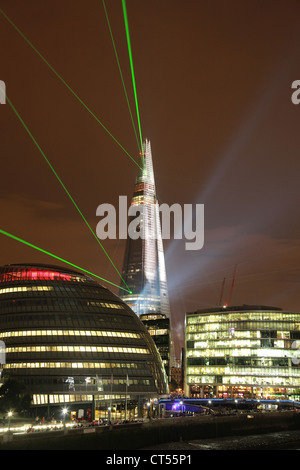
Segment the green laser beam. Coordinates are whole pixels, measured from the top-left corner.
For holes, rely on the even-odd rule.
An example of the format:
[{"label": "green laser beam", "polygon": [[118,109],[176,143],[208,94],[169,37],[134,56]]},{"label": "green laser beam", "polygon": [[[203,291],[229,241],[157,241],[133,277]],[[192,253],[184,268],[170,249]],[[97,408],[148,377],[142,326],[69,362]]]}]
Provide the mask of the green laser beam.
[{"label": "green laser beam", "polygon": [[50,162],[36,140],[30,131],[28,127],[7,95],[6,94],[6,99],[9,104],[30,137],[43,157],[62,187],[70,199],[76,209],[91,232],[102,249],[110,262],[116,271],[127,288],[128,287],[118,270],[97,236],[92,229],[90,225],[86,219],[73,198],[69,192],[59,176]]},{"label": "green laser beam", "polygon": [[103,5],[110,35],[112,42],[119,71],[124,91],[131,119],[134,131],[138,146],[140,152],[142,152],[138,138],[130,106],[126,89],[120,64],[115,44],[109,19],[106,7],[105,2],[106,1],[102,0]]},{"label": "green laser beam", "polygon": [[67,88],[73,95],[92,116],[102,127],[112,138],[115,142],[126,154],[140,169],[142,169],[138,163],[135,160],[118,141],[111,133],[107,128],[91,110],[66,82],[51,65],[45,58],[29,40],[13,22],[5,13],[1,8],[0,12],[27,43],[38,55],[51,70],[57,77]]},{"label": "green laser beam", "polygon": [[142,143],[142,137],[140,119],[139,115],[139,111],[136,88],[134,70],[133,63],[131,46],[129,30],[128,17],[127,15],[126,2],[125,0],[122,0],[123,12],[124,16],[125,28],[127,40],[128,49],[130,65],[132,78],[133,87],[135,100],[137,116],[141,144],[141,148],[143,148]]},{"label": "green laser beam", "polygon": [[45,254],[61,261],[73,267],[93,276],[102,280],[103,281],[108,283],[114,286],[124,290],[127,292],[132,293],[132,291],[126,289],[118,286],[118,285],[101,277],[74,264],[60,257],[32,244],[1,229],[0,228],[0,233],[23,244],[28,246]]}]

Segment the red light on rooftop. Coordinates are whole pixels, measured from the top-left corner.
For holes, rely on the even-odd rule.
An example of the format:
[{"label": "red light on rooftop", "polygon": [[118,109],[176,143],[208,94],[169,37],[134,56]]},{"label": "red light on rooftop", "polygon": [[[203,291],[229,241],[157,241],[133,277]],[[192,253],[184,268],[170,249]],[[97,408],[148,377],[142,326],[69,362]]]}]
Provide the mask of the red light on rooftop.
[{"label": "red light on rooftop", "polygon": [[72,281],[72,275],[68,274],[57,271],[32,268],[19,268],[17,269],[13,269],[9,271],[0,274],[0,282],[9,282],[23,280],[33,280],[31,281],[40,280],[51,280]]}]

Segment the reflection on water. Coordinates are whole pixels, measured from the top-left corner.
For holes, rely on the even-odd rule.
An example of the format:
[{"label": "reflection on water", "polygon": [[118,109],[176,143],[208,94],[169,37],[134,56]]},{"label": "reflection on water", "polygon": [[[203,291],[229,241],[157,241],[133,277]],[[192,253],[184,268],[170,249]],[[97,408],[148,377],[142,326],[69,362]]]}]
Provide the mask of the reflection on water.
[{"label": "reflection on water", "polygon": [[300,431],[288,431],[265,434],[242,436],[236,436],[219,438],[210,440],[211,439],[205,439],[189,441],[189,445],[193,446],[195,450],[248,450],[252,451],[263,450],[273,451],[284,450],[300,450]]}]

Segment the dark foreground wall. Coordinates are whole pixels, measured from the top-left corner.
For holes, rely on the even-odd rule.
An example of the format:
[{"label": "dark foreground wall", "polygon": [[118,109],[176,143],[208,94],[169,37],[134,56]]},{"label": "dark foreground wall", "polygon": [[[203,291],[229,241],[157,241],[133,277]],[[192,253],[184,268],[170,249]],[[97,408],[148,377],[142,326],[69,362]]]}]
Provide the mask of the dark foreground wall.
[{"label": "dark foreground wall", "polygon": [[199,439],[204,439],[228,436],[259,434],[292,430],[300,430],[300,412],[271,412],[263,413],[245,414],[234,416],[179,418],[172,418],[164,420],[158,420],[142,425],[131,425],[124,428],[117,426],[113,429],[101,428],[87,429],[94,432],[84,432],[80,430],[69,431],[66,435],[62,432],[50,432],[41,434],[37,433],[21,437],[14,437],[12,442],[0,442],[0,450],[11,450],[15,449],[26,450],[131,450],[173,441]]}]

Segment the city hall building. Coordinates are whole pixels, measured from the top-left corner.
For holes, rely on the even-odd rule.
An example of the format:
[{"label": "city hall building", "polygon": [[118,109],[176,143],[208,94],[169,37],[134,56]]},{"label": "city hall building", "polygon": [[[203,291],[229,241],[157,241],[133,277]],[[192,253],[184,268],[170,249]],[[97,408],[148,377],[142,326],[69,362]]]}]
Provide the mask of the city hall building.
[{"label": "city hall building", "polygon": [[299,357],[300,339],[300,313],[285,312],[278,308],[262,306],[250,306],[244,305],[240,307],[234,307],[200,310],[186,314],[185,337],[186,358],[185,363],[185,395],[197,398],[263,398],[278,399],[283,398],[300,400],[300,361]]},{"label": "city hall building", "polygon": [[10,378],[19,379],[25,386],[24,392],[32,396],[32,404],[53,413],[57,407],[67,406],[73,417],[108,417],[124,419],[125,402],[128,411],[127,418],[141,417],[148,402],[168,393],[166,374],[161,358],[149,333],[135,313],[117,296],[87,275],[57,266],[36,264],[30,265],[6,265],[0,268],[0,339],[5,345],[5,363],[1,365],[1,381]]}]

